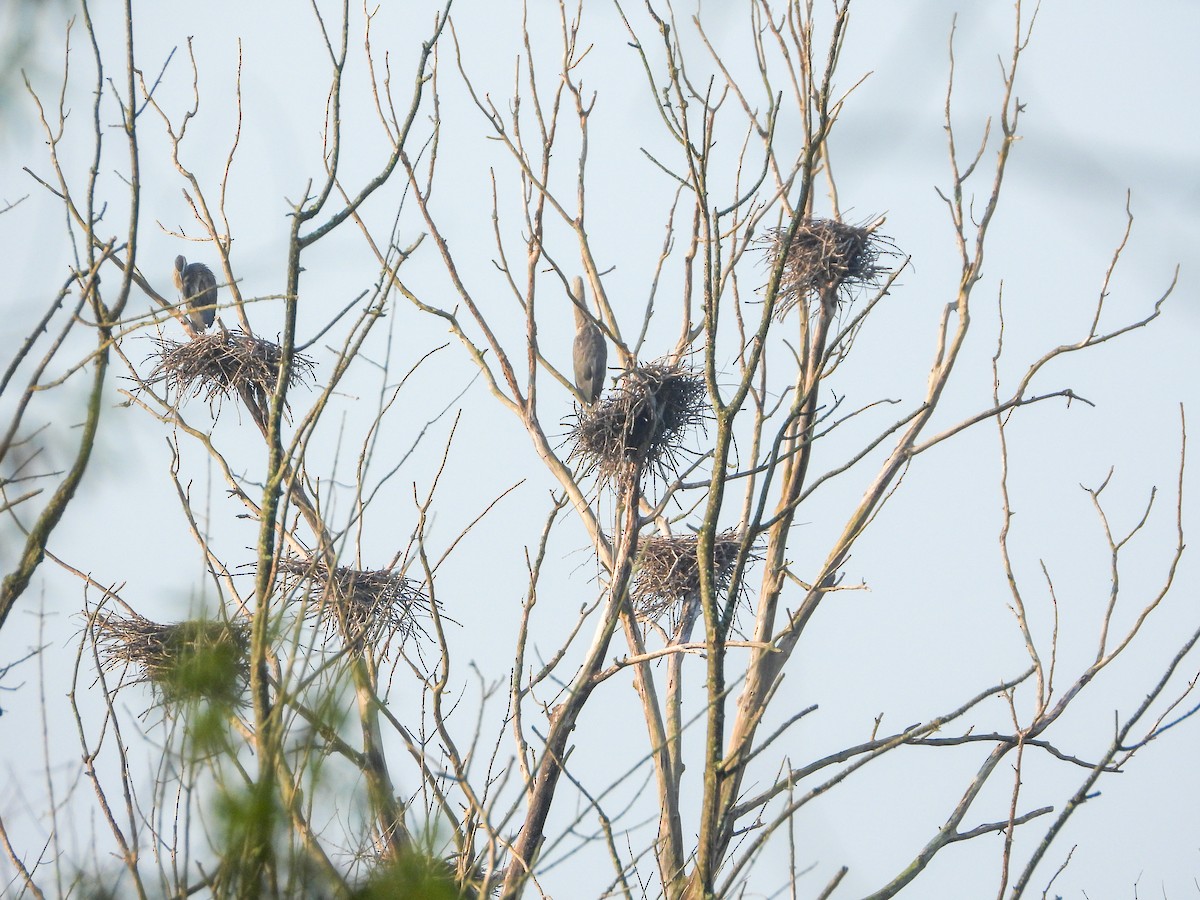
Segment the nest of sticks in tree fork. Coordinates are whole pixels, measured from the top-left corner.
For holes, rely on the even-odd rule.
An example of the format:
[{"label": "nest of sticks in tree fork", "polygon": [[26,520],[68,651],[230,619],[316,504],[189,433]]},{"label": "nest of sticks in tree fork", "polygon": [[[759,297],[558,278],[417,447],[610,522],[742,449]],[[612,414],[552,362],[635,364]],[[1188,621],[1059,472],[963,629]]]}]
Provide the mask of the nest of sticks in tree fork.
[{"label": "nest of sticks in tree fork", "polygon": [[[891,252],[891,240],[875,232],[882,219],[866,226],[855,226],[829,219],[807,218],[800,222],[787,249],[775,310],[776,318],[781,319],[799,303],[813,300],[833,304],[860,288],[875,285],[889,270],[879,264],[880,255]],[[768,230],[763,240],[769,265],[774,268],[784,250],[789,227]]]},{"label": "nest of sticks in tree fork", "polygon": [[166,624],[155,623],[132,612],[127,616],[97,614],[93,621],[95,638],[105,671],[134,668],[139,674],[125,683],[148,683],[168,705],[194,701],[207,701],[231,706],[239,703],[248,682],[249,629],[244,623],[199,619]]},{"label": "nest of sticks in tree fork", "polygon": [[[638,617],[645,621],[657,621],[668,614],[673,628],[697,606],[700,594],[700,568],[698,556],[698,537],[694,534],[681,535],[659,535],[643,538],[639,545],[638,566],[631,593],[633,608]],[[740,531],[728,530],[714,537],[712,582],[716,595],[723,595],[728,592],[742,539]],[[757,558],[752,547],[751,558]]]},{"label": "nest of sticks in tree fork", "polygon": [[[187,395],[204,395],[210,403],[219,402],[232,394],[245,395],[261,409],[266,409],[267,399],[276,389],[282,352],[279,345],[236,330],[222,329],[181,342],[156,338],[158,363],[146,382],[147,386],[164,383],[167,391],[181,398]],[[295,354],[292,359],[288,388],[313,381],[314,361],[301,354]]]},{"label": "nest of sticks in tree fork", "polygon": [[569,458],[583,463],[585,471],[597,470],[601,479],[619,481],[641,471],[649,471],[665,479],[670,476],[682,451],[688,428],[704,422],[709,412],[705,383],[701,375],[679,364],[655,362],[629,370],[621,375],[615,387],[594,404],[579,411],[571,428],[570,439],[573,445]]},{"label": "nest of sticks in tree fork", "polygon": [[416,616],[430,609],[431,601],[420,589],[417,581],[383,570],[360,570],[340,566],[332,569],[315,559],[295,557],[280,560],[279,568],[290,588],[307,585],[306,597],[312,601],[310,609],[331,631],[340,635],[347,649],[359,654],[368,645],[379,658],[386,656],[393,641],[398,638],[401,643],[420,628]]}]

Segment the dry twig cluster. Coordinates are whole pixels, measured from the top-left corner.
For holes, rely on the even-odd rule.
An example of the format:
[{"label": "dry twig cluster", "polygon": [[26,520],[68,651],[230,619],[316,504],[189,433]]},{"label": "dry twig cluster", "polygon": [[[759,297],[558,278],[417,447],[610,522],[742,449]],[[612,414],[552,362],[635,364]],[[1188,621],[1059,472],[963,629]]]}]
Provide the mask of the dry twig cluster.
[{"label": "dry twig cluster", "polygon": [[[875,284],[888,269],[879,265],[882,245],[891,245],[888,240],[874,233],[873,226],[863,227],[823,218],[809,218],[800,222],[787,249],[775,313],[777,319],[781,319],[802,301],[814,299],[834,303],[838,292]],[[783,252],[789,228],[776,228],[768,231],[763,239],[769,265],[774,268]]]},{"label": "dry twig cluster", "polygon": [[[683,611],[698,600],[700,593],[700,571],[697,534],[659,535],[645,538],[640,542],[638,567],[631,593],[634,609],[640,619],[657,622],[664,614],[670,614],[673,627],[682,617]],[[720,596],[728,591],[742,538],[741,532],[730,530],[716,535],[714,540],[712,581],[715,592]],[[756,558],[752,547],[751,557]]]},{"label": "dry twig cluster", "polygon": [[[233,394],[245,394],[262,409],[275,389],[279,376],[281,349],[277,344],[237,330],[222,330],[181,342],[156,338],[158,363],[146,381],[148,387],[164,382],[167,392],[180,397],[203,394],[210,403],[222,400]],[[297,352],[292,361],[288,387],[313,383],[315,361]]]},{"label": "dry twig cluster", "polygon": [[128,616],[97,614],[93,621],[95,640],[107,671],[133,667],[141,673],[125,683],[147,683],[160,694],[166,704],[202,700],[234,705],[240,701],[248,680],[249,628],[242,622],[197,619],[165,624],[156,623],[130,611]]},{"label": "dry twig cluster", "polygon": [[647,470],[665,478],[674,470],[688,428],[703,423],[708,416],[706,389],[702,376],[681,365],[655,362],[622,373],[616,386],[596,404],[578,412],[570,437],[573,444],[570,459],[582,461],[585,471],[596,470],[603,481],[618,481],[637,472]]},{"label": "dry twig cluster", "polygon": [[342,636],[347,648],[359,653],[364,646],[370,646],[375,654],[383,657],[396,637],[402,642],[419,629],[417,614],[430,608],[431,602],[415,580],[383,570],[359,570],[347,567],[330,568],[316,559],[294,557],[280,560],[279,568],[294,589],[304,582],[309,588],[305,597],[317,601],[311,605],[311,612]]}]

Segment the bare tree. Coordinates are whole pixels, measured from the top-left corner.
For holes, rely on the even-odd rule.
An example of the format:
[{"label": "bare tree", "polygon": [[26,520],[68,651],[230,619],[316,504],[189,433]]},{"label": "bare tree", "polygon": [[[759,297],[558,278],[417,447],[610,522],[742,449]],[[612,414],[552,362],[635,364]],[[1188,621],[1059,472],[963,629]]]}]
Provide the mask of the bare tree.
[{"label": "bare tree", "polygon": [[[904,291],[911,260],[883,216],[856,220],[841,209],[832,140],[859,84],[839,88],[852,2],[749,4],[746,35],[732,39],[653,1],[592,28],[580,7],[556,9],[553,47],[524,11],[511,93],[502,100],[472,54],[474,35],[449,2],[410,24],[397,50],[379,51],[378,11],[312,12],[328,93],[296,102],[325,104],[319,166],[288,202],[279,292],[248,295],[232,200],[243,131],[240,46],[232,128],[219,179],[200,174],[202,67],[189,39],[190,102],[178,103],[179,57],[150,78],[134,50],[135,13],[126,5],[120,76],[85,3],[82,24],[96,69],[92,159],[81,184],[67,160],[69,67],[57,89],[34,88],[49,156],[26,171],[63,206],[77,261],[0,384],[26,382],[1,449],[5,510],[26,544],[0,595],[0,626],[46,557],[83,587],[85,619],[69,699],[85,777],[123,870],[103,875],[137,896],[549,896],[555,867],[570,866],[577,896],[723,897],[768,890],[758,871],[773,848],[786,847],[788,895],[834,896],[854,859],[803,881],[808,855],[795,830],[815,802],[888,757],[900,774],[914,751],[977,760],[940,819],[870,897],[897,895],[949,846],[997,835],[995,895],[1019,897],[1050,886],[1071,856],[1047,855],[1072,815],[1145,746],[1192,713],[1200,623],[1159,658],[1143,703],[1121,715],[1103,745],[1066,750],[1063,721],[1107,670],[1119,671],[1170,594],[1183,552],[1183,417],[1170,540],[1153,584],[1129,591],[1118,576],[1131,547],[1157,522],[1156,491],[1132,526],[1116,524],[1105,501],[1111,479],[1088,489],[1111,570],[1109,596],[1094,620],[1072,626],[1099,636],[1082,666],[1063,653],[1055,578],[1031,585],[1011,541],[1010,433],[1028,406],[1066,411],[1089,400],[1048,377],[1062,363],[1153,323],[1175,284],[1142,299],[1143,313],[1112,322],[1105,305],[1133,215],[1077,339],[1013,363],[1001,300],[981,297],[985,254],[1023,114],[1017,78],[1036,18],[1018,2],[992,120],[966,152],[954,108],[953,34],[944,114],[950,167],[941,195],[956,247],[957,275],[944,291],[929,345],[905,361],[925,378],[920,396],[899,400],[864,372],[859,342]],[[818,686],[794,683],[802,645],[835,641],[817,613],[863,587],[879,517],[937,449],[990,429],[1000,463],[1000,560],[1025,661],[900,728],[875,721],[820,741],[797,739],[798,724],[827,716]],[[167,438],[164,465],[177,518],[203,558],[213,605],[164,623],[121,582],[47,543],[87,468],[115,367],[140,428]],[[623,197],[626,228],[662,228],[647,268],[618,272],[600,208],[622,180],[602,154],[593,117],[606,86],[588,55],[611,41],[627,45],[659,132],[628,138],[669,187],[662,207]],[[86,424],[51,500],[23,488],[32,402],[79,371],[91,375]],[[157,233],[195,246],[147,264],[142,160],[148,144],[164,149],[193,221]],[[964,411],[947,397],[966,363],[973,312],[1000,323],[990,355],[991,389]],[[45,862],[0,820],[14,881],[33,897],[65,885],[63,853]],[[305,286],[331,244],[356,258],[349,301],[331,302]],[[480,204],[452,152],[471,140],[495,150]],[[126,149],[117,180],[99,179],[105,130],[114,116]],[[188,474],[202,459],[224,488],[218,503],[200,504]],[[492,231],[490,251],[458,238],[463,207]],[[1024,787],[1023,771],[1050,764],[1058,796]],[[104,219],[111,189],[124,191],[127,212],[118,235]],[[149,685],[153,714],[117,701],[132,684]],[[80,331],[95,345],[54,380],[49,372],[80,345]],[[496,490],[511,447],[527,475]],[[145,330],[157,329],[149,360],[131,353]],[[459,435],[484,420],[488,443]],[[236,544],[249,522],[254,548]]]}]

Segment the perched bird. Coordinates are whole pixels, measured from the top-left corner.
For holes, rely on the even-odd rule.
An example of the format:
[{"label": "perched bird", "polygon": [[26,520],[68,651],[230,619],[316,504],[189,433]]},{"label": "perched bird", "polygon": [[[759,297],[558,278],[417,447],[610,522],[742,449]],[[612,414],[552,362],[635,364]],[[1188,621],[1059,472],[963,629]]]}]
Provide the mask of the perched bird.
[{"label": "perched bird", "polygon": [[576,330],[573,346],[573,358],[575,382],[585,404],[591,405],[599,398],[606,370],[607,346],[602,331],[587,309],[582,277],[575,277],[572,281]]},{"label": "perched bird", "polygon": [[174,281],[183,301],[187,303],[190,322],[196,331],[203,331],[213,324],[215,319],[217,290],[215,277],[210,269],[202,263],[188,263],[184,256],[180,255],[175,258]]}]

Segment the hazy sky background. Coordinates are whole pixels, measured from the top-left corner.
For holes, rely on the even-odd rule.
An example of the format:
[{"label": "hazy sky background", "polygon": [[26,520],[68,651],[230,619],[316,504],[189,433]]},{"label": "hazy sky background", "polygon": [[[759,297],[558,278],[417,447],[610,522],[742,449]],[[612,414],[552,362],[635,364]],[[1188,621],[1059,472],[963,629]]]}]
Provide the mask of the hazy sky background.
[{"label": "hazy sky background", "polygon": [[[1170,554],[1183,403],[1195,436],[1200,404],[1195,252],[1200,236],[1200,5],[1182,0],[1130,3],[1046,0],[1016,88],[1025,108],[991,242],[965,358],[935,428],[988,404],[1001,284],[1007,325],[1002,375],[1009,387],[1033,359],[1086,333],[1105,270],[1124,230],[1126,192],[1136,221],[1105,308],[1108,326],[1146,316],[1180,264],[1179,284],[1159,321],[1115,344],[1050,366],[1033,384],[1036,392],[1070,387],[1097,405],[1046,403],[1017,416],[1009,436],[1018,570],[1043,628],[1048,625],[1040,563],[1054,576],[1062,622],[1062,683],[1088,660],[1109,583],[1104,539],[1085,492],[1115,471],[1107,493],[1115,531],[1129,530],[1158,485],[1154,515],[1122,575],[1126,615],[1144,605]],[[893,729],[940,713],[1025,665],[997,555],[999,458],[994,425],[985,425],[920,460],[849,562],[846,579],[871,587],[824,604],[785,681],[797,708],[819,702],[821,718],[792,732],[794,762],[866,738],[879,712]],[[842,90],[869,75],[849,100],[831,145],[843,212],[856,222],[887,214],[886,232],[912,263],[860,339],[839,385],[855,403],[883,395],[913,401],[924,388],[938,317],[958,285],[950,217],[934,189],[949,184],[943,115],[950,27],[957,10],[955,118],[960,150],[974,146],[1000,103],[1000,64],[1012,47],[1010,2],[856,0],[838,83]],[[138,58],[149,76],[176,50],[156,98],[176,118],[190,103],[189,34],[200,69],[201,105],[186,161],[214,197],[232,136],[238,39],[242,40],[244,121],[227,204],[243,294],[263,298],[282,290],[289,205],[319,173],[328,63],[306,3],[135,4]],[[485,391],[456,341],[418,371],[384,430],[382,468],[397,462],[427,422],[438,419],[366,527],[359,566],[382,567],[413,528],[412,483],[428,487],[456,409],[464,409],[433,534],[446,543],[506,487],[528,479],[466,543],[438,586],[449,613],[464,625],[453,635],[464,685],[468,658],[491,680],[504,680],[524,580],[521,547],[537,541],[549,485],[519,425]],[[100,453],[51,548],[161,622],[214,599],[197,546],[187,535],[168,476],[170,432],[141,411],[113,406],[101,426]],[[1079,848],[1051,892],[1066,897],[1188,897],[1200,892],[1200,731],[1189,721],[1135,758],[1129,772],[1101,782],[1102,797],[1079,812],[1034,879],[1040,889],[1075,843]],[[589,230],[617,315],[638,326],[672,188],[638,148],[665,148],[641,73],[611,5],[587,4],[585,87],[598,92],[589,163]],[[836,896],[861,896],[896,874],[943,821],[984,752],[908,750],[875,764],[796,820],[800,855],[818,868],[799,881],[799,895],[814,895],[843,861],[852,869]],[[20,169],[49,172],[35,110],[16,77],[6,72],[0,114],[0,204],[31,196],[0,221],[8,273],[0,290],[0,342],[12,349],[25,336],[71,264],[61,208]],[[510,251],[519,247],[512,170],[465,93],[447,42],[442,47],[442,183],[434,200],[454,247],[477,263],[462,273],[513,337],[518,321],[492,265],[489,166],[499,171]],[[60,714],[75,652],[81,583],[46,564],[0,635],[0,666],[43,640],[51,771],[68,782],[80,756],[70,719]],[[1100,679],[1072,716],[1066,750],[1090,758],[1111,732],[1114,710],[1128,714],[1200,617],[1195,565],[1186,556],[1172,592],[1127,661]],[[38,673],[31,662],[6,679],[0,699],[0,808],[28,854],[41,847],[46,831]],[[450,336],[396,297],[387,332],[395,346],[390,374],[362,371],[345,389],[312,454],[346,477],[381,388]],[[167,235],[156,223],[195,232],[159,121],[149,110],[142,123],[143,202],[140,268],[167,297],[174,254],[215,262],[215,254]],[[463,0],[453,13],[467,73],[505,108],[519,48],[519,5]],[[300,340],[379,278],[376,263],[349,228],[305,259]],[[184,473],[214,543],[230,559],[252,560],[256,526],[240,519],[198,446],[182,440]],[[920,897],[984,896],[995,890],[999,836],[949,848],[910,893]],[[358,55],[353,53],[344,99],[347,185],[367,179],[386,152]],[[371,36],[378,56],[391,51],[398,106],[433,12],[428,3],[384,3]],[[626,687],[592,704],[577,735],[576,765],[616,766],[612,733],[643,733]],[[585,535],[575,527],[554,546],[553,576],[572,593],[542,621],[544,651],[593,588]],[[42,4],[23,63],[37,92],[52,103],[61,73],[64,5]],[[799,567],[824,557],[823,533],[861,492],[866,471],[835,484],[801,517],[792,553]],[[67,158],[77,185],[87,169],[91,64],[77,23]],[[1061,803],[1084,771],[1030,761],[1023,804]],[[260,462],[251,424],[230,404],[213,430],[251,478]],[[742,3],[701,3],[708,33],[734,52],[747,27]],[[557,9],[531,1],[529,15],[547,84],[554,79]],[[452,303],[444,273],[428,245],[401,273],[415,288]],[[93,4],[110,75],[120,72],[121,7],[105,0]],[[560,864],[545,883],[558,898],[579,897],[597,861],[581,856]],[[108,129],[105,174],[114,233],[126,215],[113,170],[126,165],[117,131]],[[567,364],[571,310],[547,310],[540,337]],[[785,882],[783,845],[765,856],[756,889],[767,897]],[[384,233],[400,199],[400,179],[364,210]],[[280,304],[268,299],[251,306],[252,323],[267,338],[279,331]],[[645,357],[668,350],[679,328],[669,312],[650,330]],[[84,789],[69,823],[81,848],[97,827]],[[1007,783],[979,810],[965,825],[1005,817]],[[1193,524],[1200,481],[1185,477],[1185,526]],[[542,402],[570,411],[569,395],[546,378]],[[0,558],[8,568],[14,547],[9,523],[0,524]],[[153,348],[140,334],[125,341],[136,364]],[[799,142],[797,121],[785,117],[778,140]],[[419,228],[410,211],[398,239],[411,242]],[[560,189],[574,172],[566,137]],[[678,265],[668,271],[663,297],[679,284]],[[0,15],[0,30],[17,20],[15,4]],[[626,11],[648,38],[641,6]],[[55,425],[69,435],[70,411],[63,407]],[[360,44],[361,10],[356,11],[350,44]],[[383,359],[383,330],[366,351]],[[1005,728],[1003,711],[993,703],[990,722]],[[640,780],[617,792],[634,800]],[[186,410],[205,423],[202,402]],[[133,314],[150,303],[135,293]]]}]

